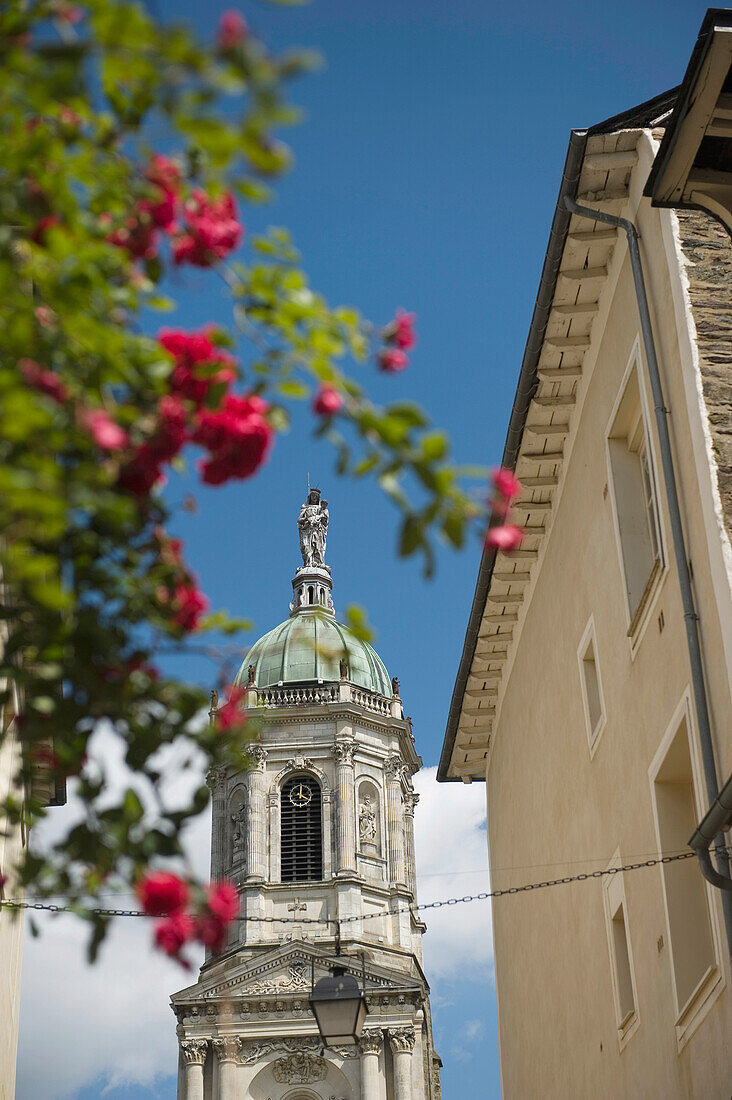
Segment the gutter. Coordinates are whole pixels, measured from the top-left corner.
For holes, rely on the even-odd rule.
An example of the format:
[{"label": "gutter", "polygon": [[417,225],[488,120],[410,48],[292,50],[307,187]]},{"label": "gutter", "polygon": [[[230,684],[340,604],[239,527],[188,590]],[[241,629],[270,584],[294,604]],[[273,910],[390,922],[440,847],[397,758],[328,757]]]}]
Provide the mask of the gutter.
[{"label": "gutter", "polygon": [[[727,892],[732,892],[732,877],[714,869],[711,861],[709,849],[714,839],[732,826],[732,774],[717,796],[689,841],[689,845],[696,853],[702,873],[706,879],[716,887]],[[718,859],[721,854],[726,858],[726,852],[723,848],[722,854],[718,850]]]}]

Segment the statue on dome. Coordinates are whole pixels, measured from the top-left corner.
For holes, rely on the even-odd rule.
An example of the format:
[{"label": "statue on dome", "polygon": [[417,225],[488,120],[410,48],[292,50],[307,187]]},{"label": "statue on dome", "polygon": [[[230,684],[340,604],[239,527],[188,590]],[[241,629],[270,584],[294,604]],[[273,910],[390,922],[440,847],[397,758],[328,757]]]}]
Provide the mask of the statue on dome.
[{"label": "statue on dome", "polygon": [[304,567],[325,567],[325,559],[326,536],[329,519],[327,501],[321,499],[321,493],[319,489],[310,489],[306,500],[302,506],[298,520],[300,546]]}]

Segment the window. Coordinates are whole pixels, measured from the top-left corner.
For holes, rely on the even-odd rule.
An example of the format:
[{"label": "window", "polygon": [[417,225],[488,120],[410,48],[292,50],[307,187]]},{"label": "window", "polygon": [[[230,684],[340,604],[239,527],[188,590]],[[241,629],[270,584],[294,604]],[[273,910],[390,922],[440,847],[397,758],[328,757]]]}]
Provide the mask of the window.
[{"label": "window", "polygon": [[593,619],[591,618],[586,628],[578,650],[578,658],[588,741],[591,755],[593,754],[605,723],[605,715],[600,675],[597,659],[597,647]]},{"label": "window", "polygon": [[[663,865],[661,871],[663,880],[669,937],[669,944],[678,1013],[682,1015],[716,965],[714,938],[709,909],[707,889],[696,860],[689,859]],[[690,726],[687,708],[683,706],[672,724],[651,770],[651,777],[659,846],[664,855],[688,850],[688,839],[696,828],[698,813],[695,796],[689,733]]]},{"label": "window", "polygon": [[322,802],[320,786],[311,775],[301,775],[290,778],[283,786],[281,792],[281,882],[321,881],[323,877],[322,838]]},{"label": "window", "polygon": [[[623,877],[619,872],[603,877],[603,895],[611,968],[612,982],[619,1042],[621,1050],[636,1028],[638,1023],[636,990],[634,980],[631,949],[627,925],[627,908]],[[609,867],[620,867],[620,854],[617,850]]]},{"label": "window", "polygon": [[638,369],[633,365],[613,417],[607,438],[615,517],[619,539],[630,623],[628,634],[634,633],[663,564],[663,557],[656,481],[642,405]]}]

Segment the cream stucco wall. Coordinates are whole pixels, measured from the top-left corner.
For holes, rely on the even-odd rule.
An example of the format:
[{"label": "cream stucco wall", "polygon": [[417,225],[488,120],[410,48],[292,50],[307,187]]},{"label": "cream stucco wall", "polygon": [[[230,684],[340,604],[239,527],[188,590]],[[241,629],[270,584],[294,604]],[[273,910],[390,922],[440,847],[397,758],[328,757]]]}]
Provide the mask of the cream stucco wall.
[{"label": "cream stucco wall", "polygon": [[[524,603],[515,652],[503,680],[487,774],[488,828],[493,888],[607,867],[616,849],[625,863],[658,851],[649,771],[671,721],[690,691],[689,661],[663,488],[660,493],[666,568],[653,596],[644,630],[632,652],[606,456],[605,433],[634,349],[643,356],[635,294],[625,241],[619,240],[579,391],[549,532]],[[625,914],[637,996],[637,1023],[620,1050],[601,880],[591,880],[496,900],[493,913],[503,1090],[506,1100],[560,1097],[691,1097],[727,1100],[732,1092],[732,1000],[729,961],[718,892],[708,888],[717,964],[695,1004],[696,1018],[679,1038],[661,868],[655,867],[624,874]],[[693,326],[685,311],[682,273],[674,242],[673,213],[653,210],[643,199],[637,213],[663,378],[705,658],[721,781],[732,772],[732,740],[728,642],[732,613],[717,530],[708,523],[713,486],[704,447],[703,407],[689,398],[696,388],[688,345]],[[592,615],[607,719],[594,753],[590,756],[576,650]],[[644,367],[642,374],[657,476],[660,480],[658,443]],[[695,725],[691,721],[699,810],[706,808]],[[651,138],[645,134],[640,163],[652,154]]]}]

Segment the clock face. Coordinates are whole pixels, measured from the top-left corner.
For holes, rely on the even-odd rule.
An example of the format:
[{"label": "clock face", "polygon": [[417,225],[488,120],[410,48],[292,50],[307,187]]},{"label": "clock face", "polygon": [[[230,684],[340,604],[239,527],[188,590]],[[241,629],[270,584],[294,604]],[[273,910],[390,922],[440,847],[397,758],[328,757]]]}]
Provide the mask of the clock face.
[{"label": "clock face", "polygon": [[312,789],[306,781],[300,781],[291,790],[289,796],[291,803],[297,808],[301,808],[306,806],[311,802],[313,795]]}]

